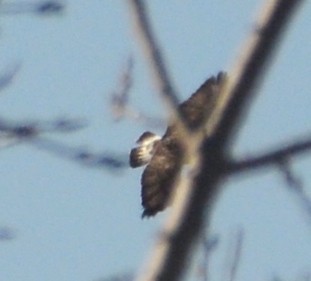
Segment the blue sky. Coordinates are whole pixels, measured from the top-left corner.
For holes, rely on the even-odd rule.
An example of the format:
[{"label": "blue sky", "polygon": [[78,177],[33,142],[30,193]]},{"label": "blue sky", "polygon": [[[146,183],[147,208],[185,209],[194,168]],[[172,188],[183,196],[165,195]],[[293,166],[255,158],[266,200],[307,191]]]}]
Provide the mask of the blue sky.
[{"label": "blue sky", "polygon": [[[0,225],[9,227],[14,231],[15,239],[8,241],[0,241],[0,280],[46,281],[95,280],[119,273],[137,271],[150,250],[158,230],[166,216],[167,211],[153,219],[140,220],[140,170],[126,169],[119,173],[112,173],[103,169],[92,169],[37,149],[27,144],[1,149],[0,172],[2,180],[0,191]],[[94,151],[128,152],[145,127],[130,120],[124,120],[118,123],[113,122],[108,103],[111,92],[115,89],[121,69],[130,53],[134,58],[134,84],[131,94],[131,105],[149,112],[154,116],[164,117],[165,113],[150,79],[150,74],[133,35],[126,1],[67,0],[67,7],[62,15],[47,17],[29,15],[1,16],[0,70],[16,64],[22,65],[12,84],[1,92],[0,116],[17,121],[49,120],[61,117],[82,117],[88,120],[90,126],[78,132],[58,137],[62,142],[74,146],[86,147]],[[302,208],[286,186],[280,173],[275,170],[265,170],[242,177],[236,177],[227,183],[215,206],[211,228],[220,238],[220,243],[211,261],[212,281],[221,279],[231,235],[240,227],[244,229],[245,237],[241,262],[237,280],[270,280],[274,275],[290,280],[311,272],[311,227]],[[221,70],[229,70],[243,41],[252,28],[254,17],[262,1],[174,1],[149,1],[152,21],[164,51],[173,80],[181,97],[186,98],[209,76]],[[241,130],[234,147],[235,155],[248,155],[309,132],[310,120],[310,98],[311,32],[311,3],[306,1],[300,10],[278,53]],[[307,192],[311,198],[311,157],[307,155],[292,162],[293,169],[303,182]]]}]

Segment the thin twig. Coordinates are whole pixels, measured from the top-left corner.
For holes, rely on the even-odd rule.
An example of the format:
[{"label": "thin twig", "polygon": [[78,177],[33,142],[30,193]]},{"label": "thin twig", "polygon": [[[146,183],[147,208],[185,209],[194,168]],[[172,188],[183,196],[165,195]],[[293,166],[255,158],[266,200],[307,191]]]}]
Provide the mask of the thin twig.
[{"label": "thin twig", "polygon": [[299,205],[302,209],[303,210],[307,220],[308,225],[311,226],[311,198],[309,198],[304,189],[303,186],[302,180],[295,175],[292,168],[291,169],[289,161],[290,160],[286,159],[284,161],[280,162],[279,167],[279,169],[284,177],[285,182],[288,187],[288,190],[293,193],[298,201]]},{"label": "thin twig", "polygon": [[293,171],[289,168],[289,161],[303,153],[310,152],[311,148],[311,136],[306,136],[308,137],[301,138],[291,142],[285,145],[280,144],[276,146],[277,148],[253,157],[248,157],[248,159],[231,161],[228,161],[226,169],[227,173],[235,175],[243,172],[256,171],[260,168],[268,168],[272,165],[277,166],[284,176],[285,181],[288,187],[290,187],[290,191],[294,192],[295,195],[298,200],[299,204],[305,212],[307,216],[308,220],[308,224],[311,225],[311,200],[305,192],[301,181],[298,177],[294,175]]},{"label": "thin twig", "polygon": [[147,8],[143,0],[128,0],[130,10],[134,25],[134,29],[141,44],[143,52],[144,53],[154,78],[154,83],[168,110],[168,111],[172,116],[172,121],[176,124],[177,128],[183,136],[182,141],[187,151],[190,144],[188,128],[186,128],[186,123],[184,122],[184,117],[179,111],[179,103],[176,91],[169,73],[168,68],[165,64],[164,57],[159,44],[152,29],[150,22],[150,17],[148,14]]},{"label": "thin twig", "polygon": [[118,85],[117,89],[112,92],[110,99],[110,104],[113,116],[116,122],[117,121],[118,121],[126,115],[128,105],[129,101],[129,94],[133,84],[133,68],[134,64],[133,57],[129,56],[126,61],[125,65],[123,67],[122,65],[122,70],[119,78]]},{"label": "thin twig", "polygon": [[81,147],[73,147],[59,142],[46,137],[39,136],[26,143],[36,148],[52,153],[57,156],[63,158],[68,159],[92,168],[103,168],[108,169],[115,172],[121,171],[121,169],[128,168],[127,154],[118,154],[110,152],[94,153],[85,148]]},{"label": "thin twig", "polygon": [[201,277],[202,281],[206,281],[210,280],[210,267],[212,254],[214,253],[217,248],[220,239],[218,235],[214,235],[212,236],[205,233],[204,234],[202,238],[203,258],[202,262],[199,266],[199,276]]},{"label": "thin twig", "polygon": [[232,255],[230,255],[230,259],[228,269],[228,279],[226,278],[225,280],[233,281],[237,278],[236,277],[241,260],[242,255],[242,251],[244,239],[244,231],[242,227],[240,227],[234,237],[234,241],[233,245],[231,245],[233,249],[232,251]]},{"label": "thin twig", "polygon": [[156,86],[163,98],[165,102],[169,106],[169,110],[173,112],[173,113],[177,111],[178,105],[178,101],[176,92],[172,84],[170,76],[168,72],[162,52],[160,50],[159,44],[156,39],[155,35],[149,22],[150,18],[147,9],[142,0],[129,0],[129,6],[131,10],[131,15],[133,19],[135,26],[135,30],[143,48],[144,53],[152,71],[155,83]]},{"label": "thin twig", "polygon": [[54,133],[70,133],[84,128],[86,124],[85,120],[79,119],[67,119],[63,118],[50,121],[22,122],[15,122],[9,121],[3,118],[0,118],[0,148],[2,148],[18,144],[25,144],[30,145],[39,149],[44,150],[64,158],[80,163],[89,167],[106,168],[110,169],[112,171],[120,171],[120,170],[128,167],[127,154],[117,154],[109,152],[95,153],[81,147],[77,148],[54,140],[43,135]]},{"label": "thin twig", "polygon": [[116,89],[112,91],[110,98],[110,106],[114,120],[119,121],[123,118],[129,118],[137,122],[143,123],[145,125],[152,128],[163,128],[165,122],[159,118],[152,117],[134,108],[129,105],[130,96],[130,92],[132,88],[133,82],[133,70],[134,62],[132,56],[129,56],[126,61],[125,65],[122,66],[122,70],[119,77],[117,87]]},{"label": "thin twig", "polygon": [[[10,85],[11,85],[12,82],[17,75],[17,74],[21,67],[21,63],[18,62],[8,66],[7,67],[6,71],[3,71],[5,72],[1,74],[0,79],[0,90],[4,89],[5,88]],[[1,3],[0,6],[1,8]]]}]

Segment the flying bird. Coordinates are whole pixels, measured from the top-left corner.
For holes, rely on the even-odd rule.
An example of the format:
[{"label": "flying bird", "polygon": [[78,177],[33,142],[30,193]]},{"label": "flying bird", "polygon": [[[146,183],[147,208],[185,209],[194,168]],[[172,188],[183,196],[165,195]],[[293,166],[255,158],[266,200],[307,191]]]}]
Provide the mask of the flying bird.
[{"label": "flying bird", "polygon": [[[186,163],[184,152],[182,145],[180,133],[176,123],[168,124],[166,131],[162,137],[148,131],[143,133],[136,142],[137,146],[131,150],[129,158],[129,165],[134,168],[147,165],[142,174],[141,181],[142,191],[141,189],[142,205],[144,209],[141,218],[153,216],[160,211],[164,210],[167,206],[176,180],[179,176],[183,167]],[[190,98],[180,104],[178,109],[184,120],[188,128],[193,129],[197,128],[209,118],[215,105],[223,84],[225,80],[226,74],[221,71],[217,76],[209,78]]]}]

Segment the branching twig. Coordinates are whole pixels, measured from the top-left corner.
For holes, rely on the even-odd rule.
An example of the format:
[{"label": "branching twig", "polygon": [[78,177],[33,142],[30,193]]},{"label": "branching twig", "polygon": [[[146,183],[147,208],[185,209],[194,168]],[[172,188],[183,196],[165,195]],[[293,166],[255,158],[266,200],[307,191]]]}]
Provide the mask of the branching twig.
[{"label": "branching twig", "polygon": [[294,193],[294,194],[298,200],[299,204],[302,208],[307,216],[309,226],[311,226],[311,200],[305,192],[302,182],[294,173],[290,166],[288,159],[283,160],[285,161],[280,162],[279,167],[280,170],[284,178],[289,190]]},{"label": "branching twig", "polygon": [[10,140],[18,142],[19,141],[25,141],[46,133],[66,133],[79,130],[85,127],[86,123],[84,120],[78,119],[72,120],[74,119],[64,119],[64,118],[56,120],[45,122],[41,121],[29,122],[15,122],[9,121],[1,117],[0,120],[0,137],[1,141],[5,140]]},{"label": "branching twig", "polygon": [[124,168],[128,167],[127,155],[119,155],[112,153],[107,152],[99,153],[93,153],[88,150],[84,148],[75,148],[53,140],[48,138],[38,137],[33,139],[29,144],[35,147],[49,152],[59,156],[60,157],[68,159],[93,168],[107,168],[113,171],[119,171]]},{"label": "branching twig", "polygon": [[210,268],[212,253],[214,253],[219,243],[219,236],[217,235],[212,236],[208,235],[208,237],[204,232],[203,239],[203,243],[202,241],[203,247],[203,259],[200,265],[199,266],[199,275],[203,281],[208,281],[209,279]]},{"label": "branching twig", "polygon": [[23,143],[36,147],[36,148],[50,152],[60,157],[69,159],[73,161],[78,162],[89,167],[107,168],[113,171],[118,171],[124,168],[128,167],[127,155],[119,155],[107,152],[101,153],[94,153],[82,148],[75,148],[43,136],[49,133],[67,133],[78,130],[86,126],[86,121],[79,119],[60,119],[47,122],[31,122],[25,123],[10,122],[1,118],[0,121],[0,147],[5,147],[16,144]]},{"label": "branching twig", "polygon": [[127,114],[127,110],[129,99],[129,93],[132,87],[133,81],[133,64],[134,64],[132,56],[129,56],[124,67],[122,69],[121,75],[120,75],[118,83],[118,89],[112,92],[111,97],[110,104],[112,111],[113,116],[116,121],[118,121]]},{"label": "branching twig", "polygon": [[122,69],[121,75],[120,75],[118,83],[118,88],[112,92],[110,99],[110,105],[113,117],[115,121],[119,121],[123,118],[126,117],[142,123],[150,127],[157,128],[163,127],[164,121],[157,118],[153,118],[142,112],[130,107],[129,102],[129,95],[132,87],[133,81],[133,58],[130,56],[127,60],[125,65]]},{"label": "branching twig", "polygon": [[305,192],[301,181],[292,171],[289,166],[289,162],[295,157],[303,153],[310,152],[311,148],[311,136],[306,136],[308,137],[298,139],[289,143],[285,145],[278,145],[276,149],[273,149],[260,155],[252,157],[248,157],[248,159],[232,161],[228,161],[227,165],[226,170],[229,174],[236,174],[241,172],[256,171],[260,168],[267,168],[272,165],[277,166],[284,176],[285,181],[287,185],[290,189],[296,196],[299,201],[300,205],[307,215],[309,224],[311,225],[311,200]]},{"label": "branching twig", "polygon": [[273,149],[260,155],[252,157],[248,157],[248,159],[232,161],[232,162],[229,161],[227,165],[227,172],[233,174],[241,172],[246,172],[250,170],[256,170],[259,168],[265,168],[271,165],[278,165],[285,160],[291,159],[296,156],[302,153],[310,151],[311,147],[311,136],[307,136],[307,137],[299,139],[295,141],[290,142],[285,145],[278,145],[276,149]]}]

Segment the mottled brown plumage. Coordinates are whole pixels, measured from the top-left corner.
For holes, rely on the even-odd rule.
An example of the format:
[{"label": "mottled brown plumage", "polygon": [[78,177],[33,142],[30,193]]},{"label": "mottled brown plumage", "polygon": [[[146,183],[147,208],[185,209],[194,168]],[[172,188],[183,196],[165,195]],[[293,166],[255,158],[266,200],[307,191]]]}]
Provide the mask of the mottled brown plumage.
[{"label": "mottled brown plumage", "polygon": [[[143,173],[141,178],[142,192],[141,190],[142,204],[144,209],[142,217],[147,217],[152,216],[166,208],[175,182],[178,178],[184,164],[184,154],[176,126],[175,124],[171,124],[167,129],[161,140],[157,139],[151,147],[149,142],[148,146],[152,152],[152,156],[150,161]],[[187,100],[179,105],[180,112],[184,117],[185,121],[189,127],[195,129],[208,119],[214,107],[223,82],[225,78],[225,74],[221,72],[217,77],[211,77]],[[144,134],[139,138],[141,147],[132,149],[130,156],[130,163],[139,156],[146,150],[143,143]],[[140,160],[141,166],[146,163]],[[131,165],[133,168],[139,165]]]}]

